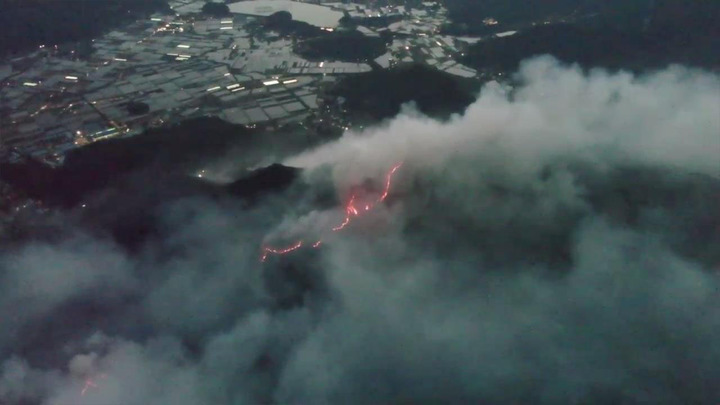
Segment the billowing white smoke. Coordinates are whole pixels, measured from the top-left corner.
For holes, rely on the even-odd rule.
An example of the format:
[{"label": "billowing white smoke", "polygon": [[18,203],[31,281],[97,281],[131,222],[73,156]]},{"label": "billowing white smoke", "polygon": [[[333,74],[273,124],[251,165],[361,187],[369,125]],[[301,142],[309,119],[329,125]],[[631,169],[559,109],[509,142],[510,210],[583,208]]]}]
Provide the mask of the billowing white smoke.
[{"label": "billowing white smoke", "polygon": [[513,91],[494,83],[487,85],[465,114],[443,123],[410,113],[402,115],[384,126],[357,133],[350,132],[338,141],[287,160],[286,164],[308,168],[329,164],[334,165],[338,177],[351,184],[368,174],[384,170],[395,162],[405,160],[434,171],[446,167],[459,157],[471,157],[489,167],[501,164],[506,172],[522,175],[533,173],[549,162],[565,157],[590,159],[598,164],[643,164],[681,169],[720,177],[720,113],[720,80],[717,76],[679,67],[641,77],[625,74],[610,74],[599,69],[586,76],[579,68],[559,66],[553,58],[543,57],[524,63],[516,78],[521,84]]},{"label": "billowing white smoke", "polygon": [[[443,123],[408,112],[383,126],[344,138],[286,161],[309,169],[308,181],[314,185],[323,166],[331,168],[341,199],[350,186],[368,178],[380,179],[395,162],[405,161],[393,189],[394,199],[373,212],[365,223],[341,233],[314,255],[281,258],[266,267],[258,262],[260,240],[281,228],[299,234],[319,223],[325,227],[331,214],[320,210],[305,216],[292,209],[295,201],[269,200],[266,206],[248,209],[206,201],[184,201],[164,216],[166,238],[134,257],[111,251],[108,243],[88,240],[51,247],[32,247],[2,255],[1,277],[23,288],[2,285],[4,326],[0,341],[0,403],[85,404],[190,404],[565,403],[650,403],[657,404],[720,403],[720,275],[710,266],[720,259],[710,241],[720,240],[720,230],[693,226],[720,223],[717,180],[707,180],[687,195],[673,196],[673,203],[642,206],[634,221],[615,200],[593,191],[611,190],[619,168],[659,169],[651,184],[639,177],[630,183],[642,192],[659,190],[667,194],[690,173],[715,178],[720,177],[720,79],[715,75],[676,67],[643,77],[597,71],[587,74],[542,57],[524,64],[512,92],[490,83],[466,113]],[[288,283],[308,284],[292,306],[276,305],[277,292],[261,278],[269,271],[287,275]],[[114,297],[113,310],[102,320],[86,316],[74,303],[102,302],[99,292]],[[31,286],[41,286],[48,298],[35,297]],[[52,315],[72,322],[72,332],[65,323],[47,320]],[[590,181],[569,167],[580,163]],[[365,224],[372,232],[357,231]]]}]

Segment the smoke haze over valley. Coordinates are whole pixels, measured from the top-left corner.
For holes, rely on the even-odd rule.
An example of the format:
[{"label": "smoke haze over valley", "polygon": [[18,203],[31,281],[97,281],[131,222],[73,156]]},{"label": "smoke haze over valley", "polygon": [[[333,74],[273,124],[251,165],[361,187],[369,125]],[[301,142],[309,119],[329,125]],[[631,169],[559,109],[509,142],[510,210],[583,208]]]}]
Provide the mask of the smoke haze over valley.
[{"label": "smoke haze over valley", "polygon": [[[442,122],[420,114],[410,103],[397,117],[306,150],[289,149],[275,155],[278,162],[299,170],[287,172],[277,166],[265,169],[286,179],[249,199],[217,192],[162,193],[176,184],[149,175],[141,183],[163,197],[149,213],[154,232],[131,250],[79,205],[54,214],[46,227],[54,237],[28,238],[0,248],[0,404],[112,404],[518,404],[714,404],[720,402],[720,172],[720,78],[713,73],[676,66],[640,75],[581,69],[542,57],[524,61],[510,85],[489,82],[465,111]],[[109,218],[143,197],[105,189],[89,195],[82,204],[102,207]],[[347,200],[359,189],[380,202],[339,232],[330,230],[344,220]],[[261,162],[263,150],[229,148],[230,152],[205,166],[226,174],[234,162]],[[305,237],[324,243],[260,260],[264,246],[288,246]],[[378,200],[389,170],[399,163],[386,199]]]}]

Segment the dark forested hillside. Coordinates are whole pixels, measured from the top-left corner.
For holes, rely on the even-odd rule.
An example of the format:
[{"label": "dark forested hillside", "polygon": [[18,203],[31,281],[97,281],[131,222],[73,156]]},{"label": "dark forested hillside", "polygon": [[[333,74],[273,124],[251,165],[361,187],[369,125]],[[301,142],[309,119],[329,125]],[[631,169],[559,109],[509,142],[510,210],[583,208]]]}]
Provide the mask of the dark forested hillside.
[{"label": "dark forested hillside", "polygon": [[[256,139],[243,127],[226,123],[216,118],[198,118],[184,122],[180,125],[150,130],[143,134],[132,138],[110,140],[94,144],[75,150],[67,155],[65,163],[60,169],[53,169],[37,164],[3,165],[0,169],[3,180],[23,190],[35,198],[65,205],[73,205],[87,194],[104,187],[133,172],[151,167],[156,176],[163,172],[184,172],[211,156],[217,156],[237,142],[250,142]],[[205,136],[197,136],[201,132]]]},{"label": "dark forested hillside", "polygon": [[[651,9],[655,1],[650,0],[490,0],[443,0],[449,12],[450,23],[444,27],[444,31],[451,34],[472,35],[482,35],[516,28],[534,23],[569,21],[581,19],[585,21],[589,18],[614,20],[614,24],[627,25],[640,25]],[[485,23],[485,19],[492,19],[496,21],[491,26]]]},{"label": "dark forested hillside", "polygon": [[535,55],[550,54],[567,63],[578,63],[587,67],[601,67],[636,70],[660,68],[673,63],[713,69],[720,66],[720,2],[701,0],[657,0],[651,9],[641,13],[637,8],[630,10],[621,8],[606,9],[604,13],[584,22],[572,22],[535,26],[524,30],[513,36],[480,42],[472,46],[464,59],[465,63],[479,69],[495,71],[515,70],[522,60]]},{"label": "dark forested hillside", "polygon": [[439,117],[446,117],[450,114],[462,112],[474,99],[477,85],[473,82],[463,80],[449,74],[435,70],[424,65],[412,65],[396,69],[375,71],[346,77],[332,90],[333,95],[345,97],[346,101],[345,105],[352,113],[370,116],[375,119],[385,119],[397,115],[402,105],[409,102],[415,102],[419,110],[428,115]]},{"label": "dark forested hillside", "polygon": [[298,43],[295,48],[295,52],[305,58],[311,60],[329,60],[353,62],[362,62],[374,59],[381,55],[386,51],[385,46],[385,41],[380,38],[367,37],[360,33],[354,32],[334,32],[325,36],[311,39]]},{"label": "dark forested hillside", "polygon": [[141,15],[163,10],[169,10],[166,0],[4,0],[0,0],[0,57],[16,54],[36,47],[42,44],[56,44],[93,38]]}]

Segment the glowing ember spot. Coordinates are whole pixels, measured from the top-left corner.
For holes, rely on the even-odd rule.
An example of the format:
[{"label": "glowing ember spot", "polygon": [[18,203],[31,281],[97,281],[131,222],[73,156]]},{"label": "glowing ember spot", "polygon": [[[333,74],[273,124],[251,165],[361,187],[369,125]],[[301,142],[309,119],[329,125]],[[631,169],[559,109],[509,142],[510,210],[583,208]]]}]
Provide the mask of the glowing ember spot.
[{"label": "glowing ember spot", "polygon": [[353,195],[348,202],[345,209],[346,213],[346,217],[342,224],[331,229],[334,231],[338,231],[346,227],[350,222],[351,218],[354,214],[356,217],[359,213],[358,210],[354,207],[355,195]]},{"label": "glowing ember spot", "polygon": [[357,215],[358,213],[357,209],[354,206],[354,204],[356,196],[354,194],[349,201],[346,207],[346,211],[348,214],[352,214]]},{"label": "glowing ember spot", "polygon": [[[385,186],[381,195],[374,203],[365,203],[363,207],[365,212],[369,212],[379,203],[383,202],[388,197],[390,190],[393,176],[403,163],[401,162],[392,167],[392,169],[387,173],[385,181]],[[340,225],[332,228],[332,231],[340,231],[349,225],[352,220],[352,217],[359,216],[361,211],[355,206],[357,197],[354,193],[345,206],[346,217]],[[261,257],[261,262],[265,262],[267,258],[270,254],[283,255],[299,249],[303,246],[303,241],[301,240],[294,245],[283,249],[267,247],[263,248],[263,253]],[[317,248],[323,243],[320,239],[312,245],[313,248]]]},{"label": "glowing ember spot", "polygon": [[298,241],[295,245],[282,249],[279,249],[267,247],[264,248],[262,257],[260,261],[264,262],[270,254],[283,255],[289,253],[302,247],[303,243],[302,241]]}]

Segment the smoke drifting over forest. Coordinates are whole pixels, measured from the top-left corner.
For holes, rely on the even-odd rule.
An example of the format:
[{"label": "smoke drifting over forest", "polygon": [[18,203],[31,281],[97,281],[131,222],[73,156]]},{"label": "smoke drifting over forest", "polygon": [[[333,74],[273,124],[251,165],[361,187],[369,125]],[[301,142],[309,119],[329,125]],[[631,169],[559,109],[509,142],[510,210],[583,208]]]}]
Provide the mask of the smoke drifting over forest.
[{"label": "smoke drifting over forest", "polygon": [[[131,255],[108,239],[68,226],[62,243],[31,243],[2,253],[0,268],[0,404],[317,404],[462,403],[709,404],[720,402],[720,209],[720,77],[678,67],[640,77],[560,66],[550,58],[527,61],[516,76],[513,90],[489,83],[464,114],[441,123],[408,110],[387,123],[289,158],[283,163],[304,169],[300,184],[249,206],[236,201],[196,198],[170,202],[162,210],[159,236]],[[343,205],[355,189],[381,191],[387,171],[401,161],[387,199],[339,233],[328,231],[346,216]],[[289,244],[304,237],[323,238],[322,246],[259,260],[262,246]],[[325,202],[329,193],[339,204]]]}]

